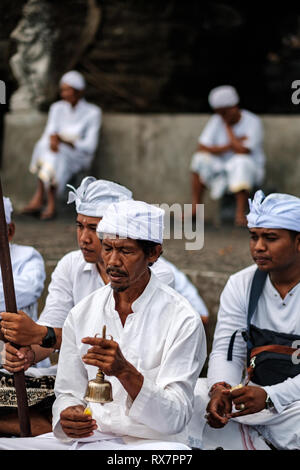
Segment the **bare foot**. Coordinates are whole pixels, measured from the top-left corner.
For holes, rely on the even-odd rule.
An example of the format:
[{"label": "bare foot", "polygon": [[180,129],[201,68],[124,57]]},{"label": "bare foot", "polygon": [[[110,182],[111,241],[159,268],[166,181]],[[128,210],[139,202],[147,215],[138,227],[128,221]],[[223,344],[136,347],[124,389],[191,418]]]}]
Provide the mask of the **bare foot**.
[{"label": "bare foot", "polygon": [[42,206],[32,205],[28,204],[30,205],[24,207],[21,211],[20,213],[23,215],[37,215],[41,212],[42,208]]},{"label": "bare foot", "polygon": [[56,216],[56,214],[54,210],[51,210],[47,209],[43,211],[40,216],[40,220],[41,220],[45,221],[54,219]]}]

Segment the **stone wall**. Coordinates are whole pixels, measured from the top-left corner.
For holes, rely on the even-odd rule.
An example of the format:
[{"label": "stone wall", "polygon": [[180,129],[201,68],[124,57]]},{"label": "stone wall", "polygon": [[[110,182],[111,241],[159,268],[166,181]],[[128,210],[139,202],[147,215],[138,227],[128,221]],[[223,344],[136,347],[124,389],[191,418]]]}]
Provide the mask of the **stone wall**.
[{"label": "stone wall", "polygon": [[[190,202],[190,189],[189,166],[191,156],[195,149],[198,135],[208,119],[208,115],[182,114],[167,114],[147,115],[112,113],[104,113],[103,123],[99,147],[92,167],[89,173],[97,177],[116,181],[132,189],[136,199],[143,199],[148,202],[173,204],[177,202],[182,204]],[[1,173],[5,193],[11,197],[17,209],[27,202],[35,186],[35,177],[29,173],[28,168],[34,144],[43,131],[47,116],[41,112],[6,114],[3,163]],[[265,132],[265,149],[267,157],[267,176],[265,188],[282,192],[288,192],[300,196],[300,143],[299,139],[300,117],[292,116],[262,116]],[[205,209],[210,210],[210,205]]]}]

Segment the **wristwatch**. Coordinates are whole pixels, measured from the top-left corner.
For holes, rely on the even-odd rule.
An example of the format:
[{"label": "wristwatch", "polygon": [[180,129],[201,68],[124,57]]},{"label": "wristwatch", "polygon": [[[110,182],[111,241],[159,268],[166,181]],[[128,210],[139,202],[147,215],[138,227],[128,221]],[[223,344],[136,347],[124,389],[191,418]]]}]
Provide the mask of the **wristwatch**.
[{"label": "wristwatch", "polygon": [[57,340],[54,328],[50,327],[47,327],[47,332],[42,341],[41,346],[45,348],[50,348],[55,346]]},{"label": "wristwatch", "polygon": [[274,405],[269,395],[267,393],[267,395],[265,403],[265,408],[268,409],[273,409],[274,407]]}]

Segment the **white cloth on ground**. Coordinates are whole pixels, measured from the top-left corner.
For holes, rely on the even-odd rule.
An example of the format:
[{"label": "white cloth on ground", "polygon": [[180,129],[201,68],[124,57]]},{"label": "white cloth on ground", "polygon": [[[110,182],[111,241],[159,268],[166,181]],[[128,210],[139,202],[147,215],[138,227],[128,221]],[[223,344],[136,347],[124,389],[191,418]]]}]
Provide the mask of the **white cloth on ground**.
[{"label": "white cloth on ground", "polygon": [[98,431],[96,431],[92,437],[72,442],[63,442],[55,438],[54,433],[49,433],[31,438],[20,438],[16,439],[6,438],[0,438],[0,449],[3,450],[127,450],[191,450],[188,446],[178,442],[165,442],[148,439],[132,439],[105,434]]},{"label": "white cloth on ground", "polygon": [[[10,243],[10,252],[16,299],[17,309],[22,310],[35,321],[37,321],[38,311],[38,300],[42,293],[46,276],[44,262],[42,257],[38,251],[32,247]],[[1,272],[0,273],[0,312],[6,311]],[[50,366],[50,361],[48,358],[38,363],[37,367],[46,367]]]},{"label": "white cloth on ground", "polygon": [[106,234],[118,236],[131,239],[152,241],[161,244],[163,240],[164,220],[164,215],[165,211],[160,208],[142,201],[130,200],[127,200],[111,204],[107,209],[97,227],[97,233],[100,239]]},{"label": "white cloth on ground", "polygon": [[[57,190],[60,194],[65,190],[65,186],[72,176],[82,169],[87,170],[90,166],[98,144],[99,132],[101,126],[102,114],[101,109],[97,106],[88,102],[84,99],[80,99],[74,108],[69,103],[64,100],[58,101],[50,106],[47,124],[42,136],[35,145],[30,166],[30,171],[37,174],[47,187],[51,184],[57,185]],[[63,138],[73,143],[74,148],[64,143],[59,143],[59,147],[58,152],[53,152],[50,148],[50,136],[54,134],[58,134]]]},{"label": "white cloth on ground", "polygon": [[289,194],[273,193],[265,197],[265,196],[262,190],[258,190],[255,194],[253,200],[249,199],[250,212],[247,216],[248,223],[248,227],[251,228],[255,227],[260,228],[285,229],[300,232],[300,198]]},{"label": "white cloth on ground", "polygon": [[[225,381],[234,386],[241,382],[246,356],[246,344],[241,335],[237,333],[233,349],[233,361],[227,361],[227,352],[231,336],[235,330],[247,329],[247,313],[251,284],[257,266],[253,265],[233,275],[229,279],[221,295],[220,306],[212,350],[209,360],[208,375],[208,386],[210,387],[216,382]],[[299,335],[300,331],[299,305],[300,301],[300,283],[293,287],[283,300],[268,276],[262,293],[259,299],[256,311],[253,316],[252,323],[259,328],[285,333]],[[290,413],[294,413],[299,408],[300,386],[300,374],[295,377],[286,379],[283,383],[263,387],[269,395],[274,404],[280,426],[265,425],[263,432],[275,446],[280,448],[281,444],[277,437],[285,433],[285,444],[294,446],[296,442],[300,449],[300,419],[298,419],[299,425],[290,426]],[[272,431],[272,436],[268,435]]]},{"label": "white cloth on ground", "polygon": [[84,299],[71,310],[63,327],[63,338],[55,386],[56,400],[53,406],[53,429],[55,436],[63,440],[70,440],[63,431],[60,424],[60,414],[66,407],[81,404],[85,406],[84,396],[88,380],[95,377],[96,368],[83,363],[81,357],[91,347],[80,342],[84,336],[93,336],[101,331],[104,323],[107,327],[107,332],[118,343],[125,358],[143,374],[144,378],[142,388],[133,402],[116,377],[110,377],[113,393],[114,401],[103,406],[96,403],[91,403],[92,414],[102,432],[112,432],[117,434],[166,441],[186,442],[187,425],[191,417],[193,404],[193,391],[206,357],[206,342],[204,330],[201,320],[188,301],[171,288],[161,283],[152,272],[149,282],[140,297],[133,302],[132,307],[133,313],[128,316],[123,327],[118,313],[115,309],[114,294],[109,284]]},{"label": "white cloth on ground", "polygon": [[103,217],[104,213],[110,204],[114,202],[118,202],[124,200],[132,199],[132,192],[125,187],[113,182],[105,180],[97,180],[95,177],[89,176],[83,179],[79,187],[76,189],[70,185],[66,185],[73,190],[69,192],[67,204],[71,203],[75,201],[76,209],[77,213],[88,216],[95,217]]}]

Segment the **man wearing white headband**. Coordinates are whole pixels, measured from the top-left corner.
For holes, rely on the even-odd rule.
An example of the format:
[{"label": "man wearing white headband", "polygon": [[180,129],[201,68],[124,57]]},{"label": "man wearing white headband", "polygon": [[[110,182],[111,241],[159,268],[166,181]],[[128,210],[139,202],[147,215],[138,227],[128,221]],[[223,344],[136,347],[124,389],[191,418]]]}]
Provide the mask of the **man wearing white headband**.
[{"label": "man wearing white headband", "polygon": [[[90,166],[98,144],[99,132],[101,125],[102,113],[99,107],[86,101],[83,97],[85,86],[85,79],[78,71],[70,71],[63,75],[60,81],[60,93],[62,100],[55,103],[50,107],[48,121],[43,134],[34,149],[30,166],[30,171],[38,176],[37,189],[28,205],[23,210],[23,214],[38,214],[42,220],[49,220],[55,216],[56,206],[56,195],[60,195],[65,188],[66,183],[70,180],[72,176],[82,170],[87,170]],[[46,205],[43,209],[44,199],[46,199]]]},{"label": "man wearing white headband", "polygon": [[[300,321],[299,316],[300,294],[300,198],[286,194],[271,194],[266,197],[260,189],[250,203],[250,212],[247,217],[250,236],[250,251],[255,264],[231,276],[222,293],[212,352],[210,356],[207,383],[200,379],[196,388],[196,400],[198,427],[198,436],[202,436],[202,442],[209,448],[226,443],[229,449],[243,448],[246,433],[255,429],[276,449],[300,449]],[[208,424],[204,427],[204,416],[203,403],[208,401],[207,390],[210,390],[210,399],[207,409]],[[245,380],[243,376],[245,360],[248,367]],[[230,388],[242,383],[240,388],[230,392]],[[248,449],[252,445],[248,439]],[[203,413],[201,417],[201,404]]]},{"label": "man wearing white headband", "polygon": [[[13,209],[10,199],[6,197],[3,198],[8,237],[17,308],[26,313],[33,323],[37,321],[38,307],[38,300],[42,293],[46,276],[43,258],[37,250],[30,246],[25,246],[12,243],[16,228],[11,216]],[[8,430],[11,422],[17,420],[17,405],[15,392],[12,392],[13,382],[13,378],[3,367],[1,363],[0,376],[0,435]],[[45,383],[33,378],[34,375],[40,375],[41,368],[46,368],[50,366],[50,361],[48,359],[39,363],[39,368],[32,374],[26,375],[26,386],[31,389],[28,393],[29,406],[35,406],[37,395],[40,395],[41,399],[46,398],[47,394]],[[5,312],[5,301],[2,280],[2,274],[0,270],[0,312]],[[4,335],[10,335],[9,327],[5,328],[3,319],[7,314],[0,315],[1,324],[0,338],[2,341]],[[34,354],[29,353],[32,362],[34,362]],[[15,313],[14,318],[19,317]]]},{"label": "man wearing white headband", "polygon": [[239,97],[235,89],[230,86],[220,86],[210,91],[209,104],[215,113],[207,123],[198,140],[198,151],[193,155],[190,168],[192,173],[192,194],[193,216],[196,212],[196,205],[202,203],[205,189],[209,188],[212,199],[219,199],[227,191],[234,193],[236,200],[235,225],[240,226],[246,226],[245,214],[249,192],[256,185],[260,185],[264,176],[264,169],[265,157],[262,146],[263,133],[260,119],[252,113],[239,107]]},{"label": "man wearing white headband", "polygon": [[[159,257],[162,249],[164,212],[160,209],[140,201],[127,200],[109,205],[97,228],[97,233],[102,239],[102,256],[110,283],[82,300],[70,312],[65,322],[55,388],[56,398],[53,408],[53,436],[17,439],[0,439],[0,448],[59,449],[168,449],[188,449],[186,442],[186,427],[192,413],[193,389],[206,357],[206,343],[204,329],[199,316],[182,296],[159,280],[149,268]],[[84,398],[88,380],[94,378],[98,366],[109,377],[112,385],[113,402],[104,404],[90,403],[92,417],[83,412],[87,404]],[[97,338],[105,325],[109,339]]]},{"label": "man wearing white headband", "polygon": [[[123,186],[104,180],[97,180],[93,177],[86,177],[82,181],[80,186],[76,189],[69,186],[72,190],[69,194],[68,203],[75,202],[77,215],[76,219],[78,244],[81,249],[69,253],[62,258],[53,272],[45,307],[36,324],[24,314],[20,314],[17,321],[14,315],[5,314],[6,326],[9,327],[10,335],[7,339],[17,344],[27,345],[31,344],[37,361],[49,356],[56,349],[60,349],[62,328],[69,312],[79,301],[97,289],[109,282],[101,255],[101,244],[96,234],[96,227],[109,205],[113,202],[132,199],[132,192]],[[177,290],[188,299],[200,315],[204,323],[208,318],[208,314],[205,304],[198,294],[195,288],[188,280],[185,275],[172,264],[164,259],[160,258],[151,268],[159,279]],[[13,355],[14,363],[10,365],[9,371],[15,371],[22,367],[30,366],[30,357],[24,356],[17,360],[15,349],[9,346],[9,354]],[[16,429],[12,428],[11,433],[17,433]],[[55,373],[52,367],[51,374]],[[30,350],[27,356],[31,356]]]}]

